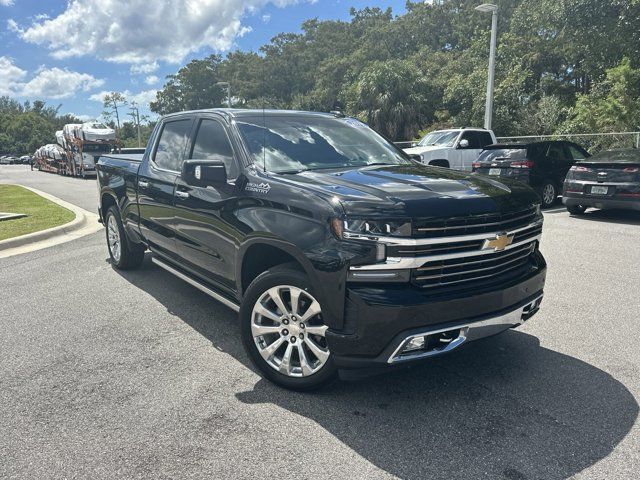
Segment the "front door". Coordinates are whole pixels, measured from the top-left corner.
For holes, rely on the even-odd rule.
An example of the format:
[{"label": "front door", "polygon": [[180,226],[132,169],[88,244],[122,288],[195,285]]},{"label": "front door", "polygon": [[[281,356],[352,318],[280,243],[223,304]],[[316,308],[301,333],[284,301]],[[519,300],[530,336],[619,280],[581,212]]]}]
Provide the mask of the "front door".
[{"label": "front door", "polygon": [[143,163],[140,169],[137,186],[141,234],[147,239],[150,249],[171,257],[175,256],[176,250],[174,228],[174,197],[175,183],[180,165],[184,158],[190,132],[193,122],[193,118],[185,118],[167,122],[163,126],[157,143],[154,149],[150,154],[149,161]]},{"label": "front door", "polygon": [[176,240],[178,253],[189,269],[231,291],[235,290],[235,260],[237,248],[242,238],[242,233],[238,230],[234,212],[236,207],[237,194],[235,181],[239,174],[239,170],[234,151],[225,127],[219,120],[211,117],[203,117],[198,120],[197,131],[189,157],[190,159],[223,161],[225,165],[228,179],[226,183],[204,187],[189,185],[179,176],[176,180],[175,205],[176,219]]}]

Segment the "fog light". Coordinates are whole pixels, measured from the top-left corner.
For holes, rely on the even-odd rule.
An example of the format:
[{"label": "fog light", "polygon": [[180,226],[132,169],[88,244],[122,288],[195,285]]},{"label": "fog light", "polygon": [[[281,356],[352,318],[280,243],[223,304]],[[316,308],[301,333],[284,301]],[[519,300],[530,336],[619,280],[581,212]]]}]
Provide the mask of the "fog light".
[{"label": "fog light", "polygon": [[410,340],[410,341],[406,343],[401,353],[404,353],[417,350],[423,349],[425,345],[425,337],[423,336],[418,336],[420,337],[415,337]]}]

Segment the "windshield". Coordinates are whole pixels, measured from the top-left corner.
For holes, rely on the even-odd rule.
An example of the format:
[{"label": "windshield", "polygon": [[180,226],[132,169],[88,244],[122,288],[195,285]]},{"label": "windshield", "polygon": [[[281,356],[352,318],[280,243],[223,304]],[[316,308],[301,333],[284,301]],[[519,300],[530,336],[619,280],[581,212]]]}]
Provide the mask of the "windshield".
[{"label": "windshield", "polygon": [[418,145],[423,146],[452,146],[456,139],[459,134],[459,131],[436,131],[428,134],[420,141]]},{"label": "windshield", "polygon": [[386,164],[394,165],[411,163],[391,144],[360,121],[350,118],[317,117],[294,115],[290,116],[260,116],[239,118],[236,123],[247,145],[255,163],[264,167],[268,172],[287,173],[309,170],[351,167]]}]

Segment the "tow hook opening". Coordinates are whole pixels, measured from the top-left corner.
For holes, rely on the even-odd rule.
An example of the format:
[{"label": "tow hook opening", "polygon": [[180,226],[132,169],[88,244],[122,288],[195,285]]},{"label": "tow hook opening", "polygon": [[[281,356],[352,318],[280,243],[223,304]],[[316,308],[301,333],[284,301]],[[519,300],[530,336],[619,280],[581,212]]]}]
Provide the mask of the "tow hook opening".
[{"label": "tow hook opening", "polygon": [[523,322],[527,321],[530,318],[539,310],[542,300],[542,296],[531,303],[525,306],[522,311],[521,320]]}]

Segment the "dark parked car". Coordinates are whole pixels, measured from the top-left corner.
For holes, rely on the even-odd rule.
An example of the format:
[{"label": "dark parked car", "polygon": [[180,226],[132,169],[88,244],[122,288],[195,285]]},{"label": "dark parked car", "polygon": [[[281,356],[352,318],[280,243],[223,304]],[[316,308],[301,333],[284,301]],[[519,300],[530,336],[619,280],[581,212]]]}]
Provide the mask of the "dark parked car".
[{"label": "dark parked car", "polygon": [[570,170],[565,180],[563,192],[563,202],[566,206],[568,211],[573,214],[582,214],[589,207],[594,207],[602,209],[623,209],[640,210],[640,151],[635,149],[604,151],[577,163]]},{"label": "dark parked car", "polygon": [[473,171],[481,174],[515,179],[528,184],[536,190],[541,198],[543,208],[553,205],[561,191],[566,174],[574,163],[589,157],[589,153],[577,144],[565,141],[544,141],[530,143],[498,144],[487,146],[473,165]]},{"label": "dark parked car", "polygon": [[171,114],[158,121],[143,155],[103,154],[97,165],[100,194],[100,216],[105,225],[109,254],[115,269],[134,268],[141,264],[146,248],[152,251],[151,261],[240,313],[240,333],[248,355],[266,377],[285,387],[303,390],[318,387],[335,378],[339,370],[403,364],[451,351],[468,342],[519,326],[539,310],[547,267],[538,247],[543,223],[538,196],[526,185],[506,179],[499,182],[477,175],[419,164],[358,120],[342,116],[305,112],[219,109]]}]

